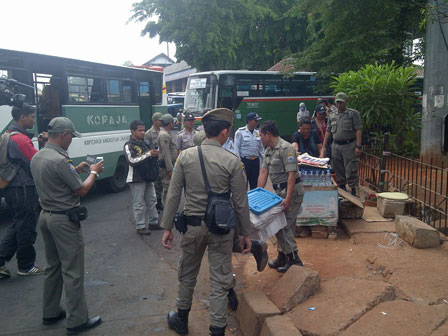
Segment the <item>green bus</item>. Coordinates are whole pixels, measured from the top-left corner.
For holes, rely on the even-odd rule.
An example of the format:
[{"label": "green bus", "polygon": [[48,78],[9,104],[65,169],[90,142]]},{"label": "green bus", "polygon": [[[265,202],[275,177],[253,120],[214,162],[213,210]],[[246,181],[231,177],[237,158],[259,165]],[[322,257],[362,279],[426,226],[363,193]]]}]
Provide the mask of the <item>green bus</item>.
[{"label": "green bus", "polygon": [[271,71],[222,70],[209,72],[196,73],[189,76],[185,94],[184,113],[189,112],[193,113],[199,121],[205,110],[221,107],[229,108],[235,112],[234,130],[246,124],[246,114],[256,112],[265,120],[276,120],[282,137],[289,138],[297,129],[296,118],[300,101],[304,102],[311,115],[317,103],[318,96],[314,94],[316,87],[316,72],[297,72],[290,76],[285,76],[281,72]]},{"label": "green bus", "polygon": [[[52,117],[60,115],[70,118],[78,131],[82,134],[82,138],[74,138],[68,152],[76,163],[83,161],[87,155],[96,155],[104,157],[105,165],[97,185],[110,192],[119,192],[126,188],[127,165],[122,148],[130,135],[130,123],[136,119],[143,120],[148,128],[151,124],[152,113],[161,108],[163,73],[159,71],[129,67],[115,66],[65,58],[31,53],[0,49],[0,76],[16,80],[31,87],[18,86],[20,93],[26,95],[26,102],[37,107],[36,124],[33,131],[35,135],[47,131],[48,123]],[[0,109],[0,135],[4,132],[12,121],[11,106],[2,105]],[[32,141],[38,149],[37,137]],[[43,107],[45,101],[52,102],[47,104]]]}]

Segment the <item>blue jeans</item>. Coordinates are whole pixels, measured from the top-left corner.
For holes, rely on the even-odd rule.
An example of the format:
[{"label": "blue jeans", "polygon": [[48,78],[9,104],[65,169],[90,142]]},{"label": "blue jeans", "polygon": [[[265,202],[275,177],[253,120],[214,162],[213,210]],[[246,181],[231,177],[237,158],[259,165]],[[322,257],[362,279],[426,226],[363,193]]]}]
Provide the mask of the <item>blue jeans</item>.
[{"label": "blue jeans", "polygon": [[38,217],[38,197],[37,192],[34,186],[25,186],[21,187],[7,187],[4,191],[5,199],[12,216],[12,222],[8,228],[0,244],[0,266],[4,265],[6,261],[10,261],[15,253],[16,255],[19,270],[28,270],[33,266],[36,258],[36,253],[34,248],[34,244],[37,236],[36,229],[36,225]]}]

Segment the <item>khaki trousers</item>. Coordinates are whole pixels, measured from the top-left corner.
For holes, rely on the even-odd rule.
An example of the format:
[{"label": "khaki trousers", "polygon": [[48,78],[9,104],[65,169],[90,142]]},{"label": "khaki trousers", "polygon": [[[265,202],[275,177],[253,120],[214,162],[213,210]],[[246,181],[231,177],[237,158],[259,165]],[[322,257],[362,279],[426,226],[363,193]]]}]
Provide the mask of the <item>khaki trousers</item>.
[{"label": "khaki trousers", "polygon": [[351,188],[358,186],[358,160],[354,152],[356,145],[355,141],[349,144],[339,145],[333,142],[332,147],[332,162],[337,179],[338,186],[344,186],[348,183]]},{"label": "khaki trousers", "polygon": [[163,188],[162,199],[162,204],[165,205],[165,202],[169,186],[171,178],[169,175],[167,170],[165,169],[167,168],[160,168],[160,177],[162,184]]},{"label": "khaki trousers", "polygon": [[80,224],[70,221],[66,215],[58,214],[52,214],[47,212],[41,211],[39,219],[39,223],[45,247],[45,252],[47,263],[45,274],[43,296],[43,317],[49,318],[58,316],[61,311],[60,301],[63,287],[65,287],[67,320],[67,327],[70,328],[78,326],[86,322],[88,318],[88,313],[84,291],[84,246],[82,232]]},{"label": "khaki trousers", "polygon": [[217,235],[209,232],[203,220],[201,226],[189,226],[181,241],[182,254],[179,262],[178,275],[179,287],[177,301],[177,307],[180,309],[191,309],[193,294],[205,249],[208,248],[208,258],[210,274],[211,293],[210,294],[210,311],[211,325],[219,327],[223,327],[227,325],[227,320],[228,290],[233,287],[232,259],[233,235],[233,229],[227,235]]},{"label": "khaki trousers", "polygon": [[[276,233],[277,243],[277,250],[286,254],[292,253],[298,250],[297,245],[295,238],[296,223],[297,215],[303,200],[304,191],[302,183],[297,183],[294,188],[295,189],[294,193],[289,209],[285,213],[287,224],[285,228]],[[277,194],[283,198],[286,196],[286,188]]]}]

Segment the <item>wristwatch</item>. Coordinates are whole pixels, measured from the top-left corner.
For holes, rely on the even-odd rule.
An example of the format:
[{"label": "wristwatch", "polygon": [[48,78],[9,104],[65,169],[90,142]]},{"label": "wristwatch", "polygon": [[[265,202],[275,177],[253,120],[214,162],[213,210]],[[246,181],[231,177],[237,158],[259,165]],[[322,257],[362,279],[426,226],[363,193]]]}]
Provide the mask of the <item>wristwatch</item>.
[{"label": "wristwatch", "polygon": [[96,177],[97,179],[99,177],[99,173],[95,171],[91,170],[93,171],[90,171],[90,174],[94,174]]},{"label": "wristwatch", "polygon": [[361,149],[361,146],[356,145],[356,147],[357,149]]}]

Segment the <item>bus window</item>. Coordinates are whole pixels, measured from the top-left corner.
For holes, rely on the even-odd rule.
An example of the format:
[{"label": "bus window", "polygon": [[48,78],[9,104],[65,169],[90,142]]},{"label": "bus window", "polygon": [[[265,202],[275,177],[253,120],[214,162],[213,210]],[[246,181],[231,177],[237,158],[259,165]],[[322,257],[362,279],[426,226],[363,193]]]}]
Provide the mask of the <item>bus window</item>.
[{"label": "bus window", "polygon": [[278,78],[280,79],[265,79],[264,84],[264,96],[282,96],[282,79]]},{"label": "bus window", "polygon": [[304,76],[300,78],[296,78],[292,79],[292,95],[295,96],[312,96],[314,91],[314,82],[313,82],[306,76]]},{"label": "bus window", "polygon": [[139,84],[139,96],[149,96],[150,94],[150,83],[147,81],[140,81]]},{"label": "bus window", "polygon": [[91,101],[91,94],[93,82],[93,79],[89,78],[83,77],[68,76],[68,100],[70,103],[89,102]]},{"label": "bus window", "polygon": [[123,101],[125,103],[132,103],[133,101],[133,97],[132,82],[128,81],[123,81],[122,83]]},{"label": "bus window", "polygon": [[249,79],[241,78],[237,80],[236,89],[236,95],[239,97],[246,97],[244,96],[253,97],[260,97],[263,95],[262,90],[263,86],[262,84],[262,80],[256,79]]},{"label": "bus window", "polygon": [[120,81],[116,80],[108,80],[106,81],[107,85],[107,99],[108,103],[117,103],[121,102],[120,89]]},{"label": "bus window", "polygon": [[99,78],[95,78],[93,79],[89,79],[88,83],[91,85],[90,90],[90,102],[93,103],[105,103],[106,101],[106,97],[105,99],[106,94],[105,85],[103,80]]}]

